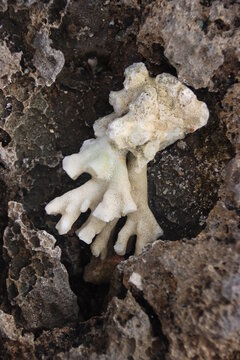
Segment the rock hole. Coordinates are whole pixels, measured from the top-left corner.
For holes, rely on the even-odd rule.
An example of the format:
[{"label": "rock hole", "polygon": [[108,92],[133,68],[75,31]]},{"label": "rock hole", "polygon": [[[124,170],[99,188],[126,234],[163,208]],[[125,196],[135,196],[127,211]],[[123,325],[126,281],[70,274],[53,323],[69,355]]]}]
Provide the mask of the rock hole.
[{"label": "rock hole", "polygon": [[11,136],[5,131],[2,129],[0,129],[0,142],[1,142],[3,147],[5,147],[9,144],[11,140]]},{"label": "rock hole", "polygon": [[10,301],[12,300],[19,295],[18,289],[17,288],[13,282],[12,281],[11,285],[8,286],[8,297]]},{"label": "rock hole", "polygon": [[38,237],[36,236],[34,236],[30,238],[30,241],[35,248],[38,248],[40,245],[40,241]]}]

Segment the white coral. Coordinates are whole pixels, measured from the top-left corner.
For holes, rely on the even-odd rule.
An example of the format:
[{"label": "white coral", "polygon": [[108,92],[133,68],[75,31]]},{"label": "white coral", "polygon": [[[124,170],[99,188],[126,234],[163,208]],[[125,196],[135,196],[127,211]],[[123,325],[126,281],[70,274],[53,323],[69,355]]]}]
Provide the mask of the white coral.
[{"label": "white coral", "polygon": [[[71,178],[75,179],[87,171],[93,178],[81,186],[53,200],[45,207],[48,214],[62,214],[62,218],[56,226],[61,235],[68,232],[81,213],[91,209],[91,214],[86,222],[77,232],[79,238],[89,244],[95,239],[91,246],[92,254],[106,258],[108,241],[119,218],[127,215],[127,221],[119,233],[114,248],[119,255],[125,255],[128,241],[133,234],[137,236],[135,253],[139,254],[147,243],[155,240],[162,235],[162,231],[148,206],[147,189],[147,163],[154,158],[156,152],[163,149],[177,140],[183,138],[187,133],[195,131],[206,124],[209,116],[206,104],[197,100],[193,92],[170,74],[162,74],[154,78],[150,77],[144,63],[138,63],[128,67],[125,71],[124,89],[110,93],[110,103],[114,109],[113,113],[97,120],[94,125],[95,139],[91,139],[84,142],[79,153],[63,158],[63,168]],[[130,152],[129,160],[127,165],[126,156]]]},{"label": "white coral", "polygon": [[113,147],[105,136],[98,138],[85,141],[79,153],[65,157],[63,161],[63,168],[72,179],[77,179],[84,171],[92,175],[92,179],[87,182],[78,188],[70,191],[63,195],[52,200],[46,207],[46,213],[55,215],[60,213],[62,216],[56,227],[60,234],[64,234],[68,232],[81,213],[91,209],[92,213],[86,224],[82,228],[77,231],[79,237],[87,243],[91,243],[94,236],[100,232],[105,224],[116,218],[119,218],[131,212],[136,211],[136,206],[131,195],[131,190],[126,163],[125,154]]}]

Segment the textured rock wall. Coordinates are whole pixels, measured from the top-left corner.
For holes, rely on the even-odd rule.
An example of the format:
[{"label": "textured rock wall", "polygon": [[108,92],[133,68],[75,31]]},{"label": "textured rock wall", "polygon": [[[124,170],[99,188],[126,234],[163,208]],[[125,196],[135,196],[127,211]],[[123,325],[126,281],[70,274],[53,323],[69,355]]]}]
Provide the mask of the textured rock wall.
[{"label": "textured rock wall", "polygon": [[[239,62],[239,25],[240,9],[238,1],[201,1],[101,0],[88,1],[48,0],[44,1],[0,0],[0,277],[0,358],[9,359],[225,359],[231,360],[240,358],[240,239],[239,220],[240,188]],[[73,231],[61,238],[54,230],[55,219],[45,216],[44,206],[51,199],[77,186],[62,172],[60,163],[63,156],[78,151],[83,141],[92,136],[92,125],[96,118],[111,112],[108,102],[109,91],[121,89],[124,69],[134,61],[144,61],[153,76],[164,71],[175,75],[192,87],[199,99],[206,102],[210,110],[210,118],[207,126],[158,154],[148,168],[149,204],[164,231],[164,239],[148,246],[139,257],[127,257],[111,256],[102,262],[91,257],[88,247],[79,242]],[[77,185],[86,181],[84,177],[77,181]]]},{"label": "textured rock wall", "polygon": [[78,313],[77,298],[72,292],[69,285],[67,271],[60,261],[61,251],[59,247],[54,245],[56,241],[53,236],[44,231],[36,231],[27,220],[21,204],[14,202],[9,202],[9,224],[4,233],[3,241],[4,257],[8,266],[8,272],[6,283],[8,298],[14,310],[18,309],[20,313],[20,318],[26,329],[50,328],[66,324],[77,319]]},{"label": "textured rock wall", "polygon": [[138,34],[137,40],[141,50],[146,56],[153,51],[154,44],[159,44],[164,47],[164,54],[176,69],[180,80],[192,86],[196,89],[204,87],[214,88],[214,76],[227,59],[228,51],[237,63],[240,59],[239,44],[240,36],[239,21],[240,11],[238,2],[230,1],[190,1],[192,0],[169,1],[159,0],[152,3],[144,9],[143,21]]}]

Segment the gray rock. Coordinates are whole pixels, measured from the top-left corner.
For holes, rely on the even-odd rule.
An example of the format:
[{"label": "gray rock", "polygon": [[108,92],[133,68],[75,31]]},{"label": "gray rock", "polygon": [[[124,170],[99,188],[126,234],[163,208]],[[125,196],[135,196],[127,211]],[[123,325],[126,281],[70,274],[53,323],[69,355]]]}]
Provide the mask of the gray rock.
[{"label": "gray rock", "polygon": [[76,348],[73,348],[68,352],[58,354],[54,359],[69,360],[87,359],[92,360],[113,360],[111,359],[125,360],[129,358],[136,360],[161,359],[161,346],[156,346],[154,354],[154,344],[159,339],[153,335],[151,324],[148,317],[133,297],[129,291],[124,299],[122,300],[115,298],[113,298],[104,317],[104,325],[102,331],[102,344],[101,348],[92,348],[91,351],[82,345]]},{"label": "gray rock", "polygon": [[8,0],[0,0],[0,10],[1,12],[5,12],[8,8]]},{"label": "gray rock", "polygon": [[9,202],[9,214],[10,222],[4,234],[4,244],[5,258],[8,263],[7,290],[9,300],[14,308],[19,309],[21,315],[19,319],[26,329],[50,328],[63,325],[76,320],[78,316],[77,298],[70,289],[67,271],[60,261],[61,251],[59,247],[55,246],[56,239],[45,231],[38,231],[33,228],[28,220],[21,204],[14,202]]},{"label": "gray rock", "polygon": [[21,328],[17,328],[14,317],[12,315],[8,314],[1,310],[0,311],[0,336],[4,339],[6,339],[14,341],[20,341],[20,342],[33,345],[34,341],[34,337],[33,334],[23,334],[23,332]]},{"label": "gray rock", "polygon": [[166,1],[159,0],[151,3],[147,10],[147,15],[140,29],[138,36],[138,42],[144,55],[151,54],[154,44],[161,44],[164,48],[164,53],[170,62],[176,69],[180,80],[196,88],[207,87],[213,87],[212,80],[217,71],[227,58],[226,52],[230,52],[240,61],[239,43],[240,39],[240,30],[238,24],[239,13],[240,9],[237,3],[232,3],[227,0],[210,2],[206,1],[194,0]]},{"label": "gray rock", "polygon": [[17,0],[16,3],[17,6],[24,6],[29,7],[38,1],[36,0]]},{"label": "gray rock", "polygon": [[[152,306],[162,325],[162,330],[169,342],[169,350],[167,358],[172,360],[185,358],[190,359],[200,358],[209,359],[217,358],[224,359],[231,358],[235,352],[240,352],[240,306],[239,283],[240,260],[239,249],[237,245],[223,244],[210,237],[206,241],[206,234],[189,243],[180,241],[174,242],[157,242],[137,259],[132,258],[123,265],[124,283],[127,287],[136,293],[142,289],[142,297]],[[141,287],[131,279],[133,274],[137,274],[141,281]],[[230,222],[235,220],[229,219]]]},{"label": "gray rock", "polygon": [[5,42],[0,42],[0,89],[5,87],[7,84],[11,82],[12,75],[20,71],[21,73],[21,69],[20,62],[22,56],[22,52],[15,53],[11,53]]},{"label": "gray rock", "polygon": [[33,64],[36,68],[47,86],[51,86],[55,81],[57,76],[61,71],[65,63],[65,59],[63,53],[59,50],[53,49],[51,46],[52,41],[49,37],[49,32],[46,28],[42,28],[39,33],[35,37],[33,45],[36,50],[34,56],[33,60]]}]

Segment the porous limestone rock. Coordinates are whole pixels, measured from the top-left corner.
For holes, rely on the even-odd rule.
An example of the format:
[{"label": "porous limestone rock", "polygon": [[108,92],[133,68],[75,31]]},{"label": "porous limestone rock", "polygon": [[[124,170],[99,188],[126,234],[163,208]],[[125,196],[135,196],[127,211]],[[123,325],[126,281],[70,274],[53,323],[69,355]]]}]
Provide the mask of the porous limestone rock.
[{"label": "porous limestone rock", "polygon": [[11,77],[17,72],[21,71],[20,61],[22,56],[22,52],[11,53],[6,43],[1,41],[0,44],[0,88],[4,88],[10,81],[11,83]]},{"label": "porous limestone rock", "polygon": [[[96,138],[85,141],[79,153],[63,158],[63,168],[72,179],[76,179],[84,172],[89,173],[93,178],[80,187],[65,194],[51,201],[46,207],[47,213],[57,215],[59,212],[62,216],[56,227],[60,234],[66,234],[81,214],[90,208],[92,212],[87,221],[77,232],[79,238],[89,244],[96,238],[91,248],[94,255],[105,259],[107,252],[107,245],[112,232],[119,218],[127,215],[127,220],[120,232],[114,248],[115,252],[120,255],[125,255],[129,238],[133,235],[137,235],[135,253],[139,254],[147,243],[155,240],[162,235],[162,231],[155,219],[148,206],[146,164],[153,159],[157,151],[162,150],[187,134],[195,131],[207,123],[209,113],[205,103],[198,101],[194,93],[170,74],[161,74],[154,78],[150,77],[147,69],[143,63],[136,63],[125,70],[124,88],[119,91],[111,91],[109,101],[114,109],[113,113],[97,120],[94,125],[94,131]],[[130,151],[128,165],[125,160]]]},{"label": "porous limestone rock", "polygon": [[17,326],[13,315],[8,314],[1,310],[0,311],[0,355],[1,359],[14,358],[20,358],[24,360],[30,359],[37,360],[33,353],[34,345],[34,333],[27,333],[23,331],[24,329]]},{"label": "porous limestone rock", "polygon": [[67,352],[62,352],[56,356],[56,360],[73,360],[77,359],[102,360],[110,360],[114,359],[123,360],[130,358],[134,360],[147,360],[150,358],[156,360],[161,358],[161,347],[158,336],[161,334],[154,335],[151,322],[141,307],[134,298],[129,291],[123,300],[117,298],[113,298],[104,317],[104,324],[101,330],[102,338],[98,339],[101,335],[95,334],[98,346],[90,350],[83,345],[73,348]]},{"label": "porous limestone rock", "polygon": [[61,251],[59,247],[55,246],[56,239],[45,231],[37,231],[33,228],[28,220],[21,204],[16,202],[9,202],[9,214],[10,222],[4,233],[4,253],[5,259],[8,264],[8,274],[6,282],[7,288],[8,298],[14,309],[20,309],[22,325],[27,329],[51,328],[71,322],[77,319],[78,315],[78,310],[77,299],[70,288],[67,271],[60,261]]},{"label": "porous limestone rock", "polygon": [[0,10],[1,12],[5,12],[8,8],[8,0],[0,0]]},{"label": "porous limestone rock", "polygon": [[15,11],[20,10],[18,9],[28,8],[32,5],[38,1],[36,0],[15,0],[14,2],[10,2],[9,4],[8,0],[0,0],[0,11],[4,12],[8,10],[9,5],[13,6]]},{"label": "porous limestone rock", "polygon": [[47,28],[43,28],[36,34],[33,45],[36,50],[33,59],[33,63],[42,78],[42,82],[39,78],[37,82],[45,84],[50,87],[55,81],[57,76],[60,72],[64,66],[65,60],[63,53],[59,50],[54,49],[51,45],[52,41],[49,37],[49,32]]},{"label": "porous limestone rock", "polygon": [[[223,234],[220,229],[218,233],[216,224],[213,218],[209,220],[209,226],[205,234],[200,235],[197,239],[192,241],[162,242],[156,242],[142,253],[138,259],[132,257],[123,264],[119,265],[123,274],[123,281],[126,287],[144,298],[153,309],[162,325],[162,329],[169,342],[169,352],[167,356],[169,360],[202,358],[210,360],[214,358],[227,359],[234,359],[234,353],[240,353],[240,329],[239,324],[240,310],[240,264],[239,245],[240,237],[237,228],[237,217],[231,218],[223,204],[219,204],[216,210],[225,218],[230,230],[229,230],[233,243],[228,244],[214,238],[217,234]],[[137,273],[141,281],[141,285],[132,281],[132,276]]]},{"label": "porous limestone rock", "polygon": [[[35,335],[16,326],[13,316],[5,313],[0,310],[0,334],[2,337],[5,352],[3,354],[7,359],[7,356],[11,357],[15,354],[22,359],[29,359],[38,360],[39,358],[59,360],[75,359],[88,360],[110,360],[114,359],[123,360],[130,358],[134,360],[147,360],[150,358],[154,360],[163,359],[163,352],[167,349],[162,341],[160,328],[155,327],[143,309],[129,291],[123,299],[114,298],[111,300],[105,313],[99,317],[95,317],[84,323],[80,323],[75,327],[66,326],[49,330],[44,330]],[[2,354],[0,346],[0,357]]]},{"label": "porous limestone rock", "polygon": [[14,317],[12,315],[8,314],[1,310],[0,311],[0,334],[1,338],[6,339],[4,338],[15,341],[17,340],[21,342],[26,343],[33,344],[34,339],[34,335],[32,334],[23,334],[23,329],[19,328],[17,328]]},{"label": "porous limestone rock", "polygon": [[[26,99],[24,94],[18,93],[21,101],[25,102],[26,106],[26,110],[22,113],[21,108],[13,114],[9,114],[4,123],[3,129],[9,136],[9,142],[8,146],[0,145],[1,155],[1,160],[11,175],[19,171],[19,166],[21,166],[22,172],[27,171],[34,167],[37,164],[48,165],[51,167],[55,167],[63,157],[60,151],[56,152],[53,136],[50,131],[52,125],[46,115],[46,111],[48,106],[44,98],[41,94],[31,95],[31,97]],[[32,90],[33,82],[26,79],[22,79],[21,84],[27,92]],[[16,108],[19,104],[18,100],[12,99],[14,100],[9,100],[9,106]],[[38,117],[38,121],[36,121],[36,117]]]},{"label": "porous limestone rock", "polygon": [[[239,49],[240,33],[239,25],[238,21],[240,13],[239,3],[226,0],[209,1],[193,0],[177,0],[169,2],[168,0],[159,0],[150,3],[146,10],[146,15],[140,28],[137,38],[140,50],[144,55],[149,55],[153,53],[154,47],[159,44],[164,47],[164,53],[170,62],[176,69],[180,80],[196,88],[207,87],[213,87],[214,76],[224,63],[229,61],[228,54],[235,58],[237,63],[240,59],[240,53]],[[217,76],[221,77],[221,70]]]}]

